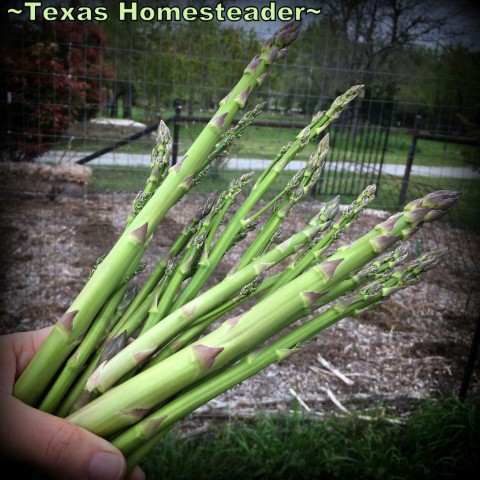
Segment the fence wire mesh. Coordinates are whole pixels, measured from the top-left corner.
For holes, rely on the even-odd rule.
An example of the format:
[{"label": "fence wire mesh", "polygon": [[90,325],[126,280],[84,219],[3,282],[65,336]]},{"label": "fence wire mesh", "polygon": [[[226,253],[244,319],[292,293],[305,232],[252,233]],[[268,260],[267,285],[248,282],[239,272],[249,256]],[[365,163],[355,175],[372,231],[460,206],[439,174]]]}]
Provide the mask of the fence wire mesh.
[{"label": "fence wire mesh", "polygon": [[[141,133],[164,119],[173,131],[177,124],[178,156],[182,157],[205,124],[201,119],[209,117],[272,29],[256,32],[213,23],[144,23],[111,21],[103,23],[13,22],[9,23],[2,84],[3,111],[2,146],[2,198],[7,202],[24,195],[35,216],[35,203],[44,212],[45,202],[71,210],[64,215],[46,215],[39,230],[24,233],[16,222],[12,228],[14,211],[8,210],[2,217],[2,229],[8,232],[3,253],[6,264],[13,257],[23,261],[22,271],[8,269],[2,301],[4,318],[24,319],[17,303],[27,303],[42,291],[42,277],[59,278],[68,270],[66,296],[80,286],[80,276],[84,274],[83,263],[72,254],[71,264],[53,262],[54,258],[69,249],[68,234],[74,231],[88,242],[103,238],[107,249],[112,221],[118,228],[123,211],[114,213],[115,199],[108,192],[134,194],[144,187],[156,132]],[[420,234],[413,247],[418,251],[449,246],[453,273],[460,280],[454,285],[442,284],[437,287],[439,301],[454,294],[460,314],[470,318],[478,314],[478,264],[479,147],[475,124],[478,115],[479,76],[469,62],[474,58],[460,48],[454,51],[409,46],[400,49],[396,61],[383,64],[380,58],[370,60],[366,45],[339,38],[328,25],[307,25],[306,39],[294,45],[250,101],[249,107],[265,101],[263,119],[269,126],[257,125],[231,149],[227,158],[214,166],[207,179],[197,189],[199,195],[224,188],[231,179],[250,169],[258,174],[279,151],[317,111],[327,108],[334,98],[353,84],[366,84],[363,94],[330,129],[331,149],[322,178],[308,201],[321,201],[339,193],[347,204],[367,185],[377,183],[378,193],[374,208],[391,211],[403,203],[435,189],[452,189],[464,192],[460,206],[434,234]],[[100,150],[111,150],[86,163],[85,174],[73,173],[76,163]],[[99,209],[99,217],[81,228],[82,208]],[[13,174],[12,162],[35,161],[30,171]],[[442,69],[446,61],[463,56],[458,68]],[[64,174],[35,170],[51,165],[64,168]],[[45,234],[59,250],[42,250]],[[23,299],[11,296],[14,280]],[[47,300],[65,308],[65,297]],[[301,166],[312,149],[308,150],[292,167]],[[118,142],[134,135],[139,137],[118,147]],[[37,245],[33,250],[24,250],[23,241]],[[97,244],[89,261],[101,255]],[[71,200],[82,198],[85,203],[83,208]],[[470,272],[462,285],[461,279],[464,271]],[[41,314],[39,305],[31,311]]]}]

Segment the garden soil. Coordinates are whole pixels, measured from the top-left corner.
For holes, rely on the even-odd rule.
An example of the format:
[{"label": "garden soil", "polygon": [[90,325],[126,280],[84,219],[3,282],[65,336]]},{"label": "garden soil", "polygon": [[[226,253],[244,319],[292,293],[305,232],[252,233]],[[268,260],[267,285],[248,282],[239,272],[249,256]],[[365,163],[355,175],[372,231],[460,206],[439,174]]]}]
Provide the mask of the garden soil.
[{"label": "garden soil", "polygon": [[[478,315],[478,266],[473,259],[480,245],[478,237],[450,226],[445,221],[427,226],[410,240],[410,256],[438,248],[451,247],[439,266],[429,273],[422,283],[398,293],[387,302],[354,318],[347,318],[324,332],[286,360],[272,366],[204,406],[189,418],[207,418],[302,409],[320,417],[328,412],[347,414],[358,411],[375,417],[392,414],[398,417],[408,412],[415,403],[427,398],[435,398],[459,392]],[[0,227],[2,237],[0,291],[0,326],[2,334],[41,328],[54,323],[64,312],[82,287],[97,259],[107,253],[121,233],[131,205],[132,195],[115,193],[96,194],[88,193],[79,195],[2,195]],[[177,204],[164,220],[146,257],[148,273],[154,262],[169,246],[203,200],[204,196],[192,195]],[[305,201],[296,208],[283,229],[283,239],[302,228],[322,204],[316,201]],[[368,210],[343,236],[339,244],[347,244],[389,215],[385,212]],[[222,263],[210,284],[218,282],[238,258],[241,244]],[[480,378],[478,368],[471,378],[469,391],[478,390]]]}]

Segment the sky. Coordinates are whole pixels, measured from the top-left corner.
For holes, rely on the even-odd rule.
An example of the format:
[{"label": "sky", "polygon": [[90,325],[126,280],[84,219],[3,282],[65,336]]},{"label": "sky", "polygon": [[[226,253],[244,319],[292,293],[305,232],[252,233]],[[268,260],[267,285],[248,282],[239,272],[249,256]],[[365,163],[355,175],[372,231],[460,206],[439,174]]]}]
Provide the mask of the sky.
[{"label": "sky", "polygon": [[[462,32],[462,41],[467,45],[471,45],[476,50],[480,51],[480,2],[473,0],[437,0],[433,2],[435,6],[435,11],[440,15],[444,12],[448,12],[454,8],[456,12],[456,16],[451,18],[450,26],[461,32]],[[263,38],[267,37],[280,27],[282,22],[259,22],[255,24],[247,22],[239,22],[240,25],[248,29],[253,27],[258,34]],[[277,6],[286,5],[296,5],[321,7],[324,2],[317,0],[276,0]],[[244,4],[247,5],[255,4],[257,6],[269,4],[271,0],[226,0],[222,3],[226,5]]]},{"label": "sky", "polygon": [[[477,5],[478,1],[472,0],[432,0],[432,14],[450,11],[453,7],[456,11],[457,15],[451,18],[450,25],[456,29],[462,32],[462,40],[466,45],[471,46],[480,52],[480,5]],[[253,28],[261,38],[266,38],[269,36],[281,26],[282,22],[248,22],[240,21],[233,24],[248,29]],[[274,0],[276,4],[277,8],[281,6],[312,6],[321,8],[324,2],[320,0]],[[272,0],[222,0],[224,5],[250,6],[254,5],[258,7],[262,6],[269,5]],[[200,5],[205,3],[211,5],[216,5],[221,0],[208,0],[204,1],[186,0],[172,0],[171,5],[194,4]],[[2,0],[2,10],[14,5],[23,5],[24,1],[20,0]],[[35,0],[41,1],[43,5],[51,5],[53,4],[68,5],[70,0],[65,1],[57,0]],[[104,3],[100,0],[76,0],[79,5],[101,5]],[[137,3],[141,5],[155,6],[161,3],[154,0],[138,0]],[[306,21],[313,18],[319,18],[328,13],[323,13],[318,16],[308,15]]]}]

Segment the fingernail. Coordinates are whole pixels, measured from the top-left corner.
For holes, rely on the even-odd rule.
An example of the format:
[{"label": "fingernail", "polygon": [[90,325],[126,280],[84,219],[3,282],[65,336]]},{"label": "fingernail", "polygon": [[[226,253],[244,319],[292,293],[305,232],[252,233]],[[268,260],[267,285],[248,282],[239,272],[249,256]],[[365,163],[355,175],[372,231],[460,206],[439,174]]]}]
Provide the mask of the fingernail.
[{"label": "fingernail", "polygon": [[90,462],[88,470],[88,480],[118,480],[122,477],[124,460],[119,455],[103,451],[95,454]]}]

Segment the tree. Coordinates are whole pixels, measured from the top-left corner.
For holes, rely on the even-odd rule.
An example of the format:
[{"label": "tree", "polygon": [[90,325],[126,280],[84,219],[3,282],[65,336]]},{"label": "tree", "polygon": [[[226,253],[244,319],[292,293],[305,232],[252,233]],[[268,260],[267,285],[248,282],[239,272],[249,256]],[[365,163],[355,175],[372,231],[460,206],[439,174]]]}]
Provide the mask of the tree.
[{"label": "tree", "polygon": [[[240,74],[244,66],[257,51],[260,42],[253,31],[247,32],[240,28],[212,21],[179,22],[175,21],[156,21],[142,22],[128,20],[117,23],[115,15],[118,9],[112,6],[110,20],[105,24],[104,31],[112,47],[108,56],[109,61],[114,65],[118,80],[132,82],[137,93],[138,104],[155,116],[161,109],[171,108],[174,100],[179,99],[186,103],[185,107],[192,112],[194,108],[208,109],[226,94],[234,78]],[[155,2],[155,7],[174,6],[178,3],[167,0]],[[108,6],[118,3],[111,0],[105,0],[104,5]],[[191,2],[198,8],[200,2]]]},{"label": "tree", "polygon": [[90,119],[107,102],[108,90],[105,82],[114,75],[112,68],[103,61],[103,52],[106,46],[106,39],[99,27],[78,22],[41,22],[17,21],[10,24],[11,32],[9,44],[2,48],[2,60],[4,73],[4,89],[8,96],[7,117],[2,130],[3,141],[0,157],[4,161],[31,161],[49,149],[66,131],[74,121]]},{"label": "tree", "polygon": [[[422,45],[432,48],[455,37],[458,33],[451,26],[451,19],[459,13],[452,7],[439,7],[438,2],[427,0],[325,0],[320,2],[312,1],[322,7],[321,21],[308,22],[306,32],[313,39],[319,39],[328,34],[333,55],[334,65],[329,65],[343,70],[341,77],[350,83],[362,83],[366,85],[363,106],[367,105],[370,100],[379,100],[393,102],[398,91],[400,76],[409,68],[411,51]],[[314,63],[323,50],[318,46],[322,43],[317,41],[311,53]],[[386,71],[393,75],[377,75]],[[362,108],[361,102],[357,102],[356,108]]]}]

